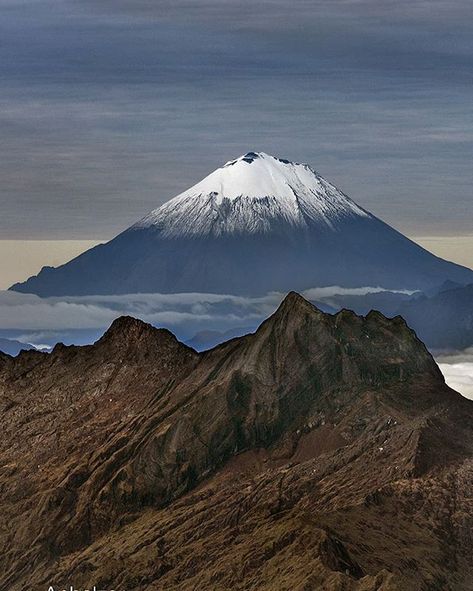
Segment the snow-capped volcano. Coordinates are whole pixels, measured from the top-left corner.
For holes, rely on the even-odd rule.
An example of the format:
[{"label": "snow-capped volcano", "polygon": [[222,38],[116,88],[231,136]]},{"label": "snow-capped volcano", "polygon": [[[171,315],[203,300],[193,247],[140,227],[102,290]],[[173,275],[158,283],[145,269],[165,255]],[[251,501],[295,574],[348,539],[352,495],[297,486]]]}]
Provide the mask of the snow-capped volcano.
[{"label": "snow-capped volcano", "polygon": [[140,220],[134,227],[139,228],[155,227],[161,231],[163,236],[174,237],[269,232],[276,228],[306,228],[313,223],[321,223],[333,228],[337,225],[337,221],[349,217],[370,215],[306,164],[294,163],[262,153],[249,152],[235,160],[229,162],[183,193],[172,199]]},{"label": "snow-capped volcano", "polygon": [[309,166],[270,156],[262,152],[249,152],[219,168],[188,190],[167,202],[106,244],[97,246],[58,268],[43,268],[38,275],[12,287],[14,290],[46,296],[159,292],[203,292],[257,295],[273,291],[301,291],[309,288],[336,285],[346,287],[378,286],[394,289],[424,289],[434,287],[448,280],[466,284],[473,281],[473,271],[435,257],[359,206]]}]

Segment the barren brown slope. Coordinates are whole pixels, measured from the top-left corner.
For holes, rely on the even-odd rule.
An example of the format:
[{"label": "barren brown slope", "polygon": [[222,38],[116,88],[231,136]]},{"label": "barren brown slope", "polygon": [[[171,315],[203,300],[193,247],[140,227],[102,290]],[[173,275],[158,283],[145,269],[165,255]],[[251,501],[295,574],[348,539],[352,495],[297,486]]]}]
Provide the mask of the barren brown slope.
[{"label": "barren brown slope", "polygon": [[400,318],[389,320],[374,312],[363,318],[346,311],[333,316],[321,313],[295,293],[289,295],[276,313],[253,334],[233,340],[200,355],[178,343],[171,334],[129,318],[116,321],[100,341],[91,347],[58,347],[52,354],[26,353],[6,361],[0,370],[3,437],[0,453],[1,510],[5,518],[1,528],[0,589],[42,589],[52,584],[136,590],[313,589],[470,589],[473,513],[470,491],[473,480],[473,404],[447,388],[432,357]]}]

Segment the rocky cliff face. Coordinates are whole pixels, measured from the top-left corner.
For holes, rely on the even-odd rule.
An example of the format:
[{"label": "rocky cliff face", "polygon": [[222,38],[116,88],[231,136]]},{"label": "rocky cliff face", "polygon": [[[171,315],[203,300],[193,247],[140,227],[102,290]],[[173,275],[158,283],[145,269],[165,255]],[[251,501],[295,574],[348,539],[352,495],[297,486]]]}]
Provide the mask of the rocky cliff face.
[{"label": "rocky cliff face", "polygon": [[117,320],[95,345],[84,347],[57,346],[51,354],[24,352],[14,359],[0,359],[0,402],[3,430],[0,452],[1,510],[5,517],[0,533],[0,590],[43,589],[49,585],[137,590],[310,589],[467,589],[473,573],[471,564],[473,508],[468,490],[473,482],[473,404],[447,388],[430,354],[400,317],[390,320],[375,312],[363,318],[347,311],[327,316],[293,292],[257,331],[200,354],[179,343],[172,334],[127,317]]}]

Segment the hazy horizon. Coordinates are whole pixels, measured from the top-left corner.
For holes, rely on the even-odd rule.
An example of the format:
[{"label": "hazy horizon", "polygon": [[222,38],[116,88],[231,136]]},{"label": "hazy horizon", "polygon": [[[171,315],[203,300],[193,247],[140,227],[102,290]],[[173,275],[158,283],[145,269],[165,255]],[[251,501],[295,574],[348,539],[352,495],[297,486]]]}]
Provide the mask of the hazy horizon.
[{"label": "hazy horizon", "polygon": [[[70,260],[90,248],[108,240],[32,240],[0,240],[0,290],[9,288],[13,283],[26,280],[30,276],[38,273],[43,266],[58,266]],[[473,269],[473,236],[460,236],[456,237],[446,236],[408,236],[415,242],[419,244],[437,256],[468,267]]]}]

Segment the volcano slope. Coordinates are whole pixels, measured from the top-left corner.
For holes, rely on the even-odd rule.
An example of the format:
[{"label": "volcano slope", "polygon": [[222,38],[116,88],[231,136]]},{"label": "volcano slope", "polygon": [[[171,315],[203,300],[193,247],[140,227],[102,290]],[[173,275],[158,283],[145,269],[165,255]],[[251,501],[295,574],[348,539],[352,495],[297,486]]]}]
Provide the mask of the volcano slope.
[{"label": "volcano slope", "polygon": [[433,289],[448,281],[463,285],[473,282],[473,271],[434,256],[358,205],[310,166],[274,157],[261,152],[249,152],[217,169],[200,182],[159,207],[107,243],[96,246],[57,268],[44,267],[39,274],[11,287],[14,291],[37,294],[41,297],[146,293],[207,293],[261,296],[273,291],[304,290],[321,286],[374,287],[413,291]]},{"label": "volcano slope", "polygon": [[119,318],[96,344],[84,347],[57,346],[51,354],[29,351],[14,358],[0,356],[0,399],[3,433],[0,444],[1,528],[0,535],[0,590],[11,591],[92,587],[130,591],[245,590],[471,590],[473,537],[473,404],[447,387],[431,355],[399,316],[390,320],[375,311],[363,318],[345,310],[333,316],[321,312],[293,292],[253,335],[241,336],[200,355],[177,341],[172,334],[131,318]]}]

